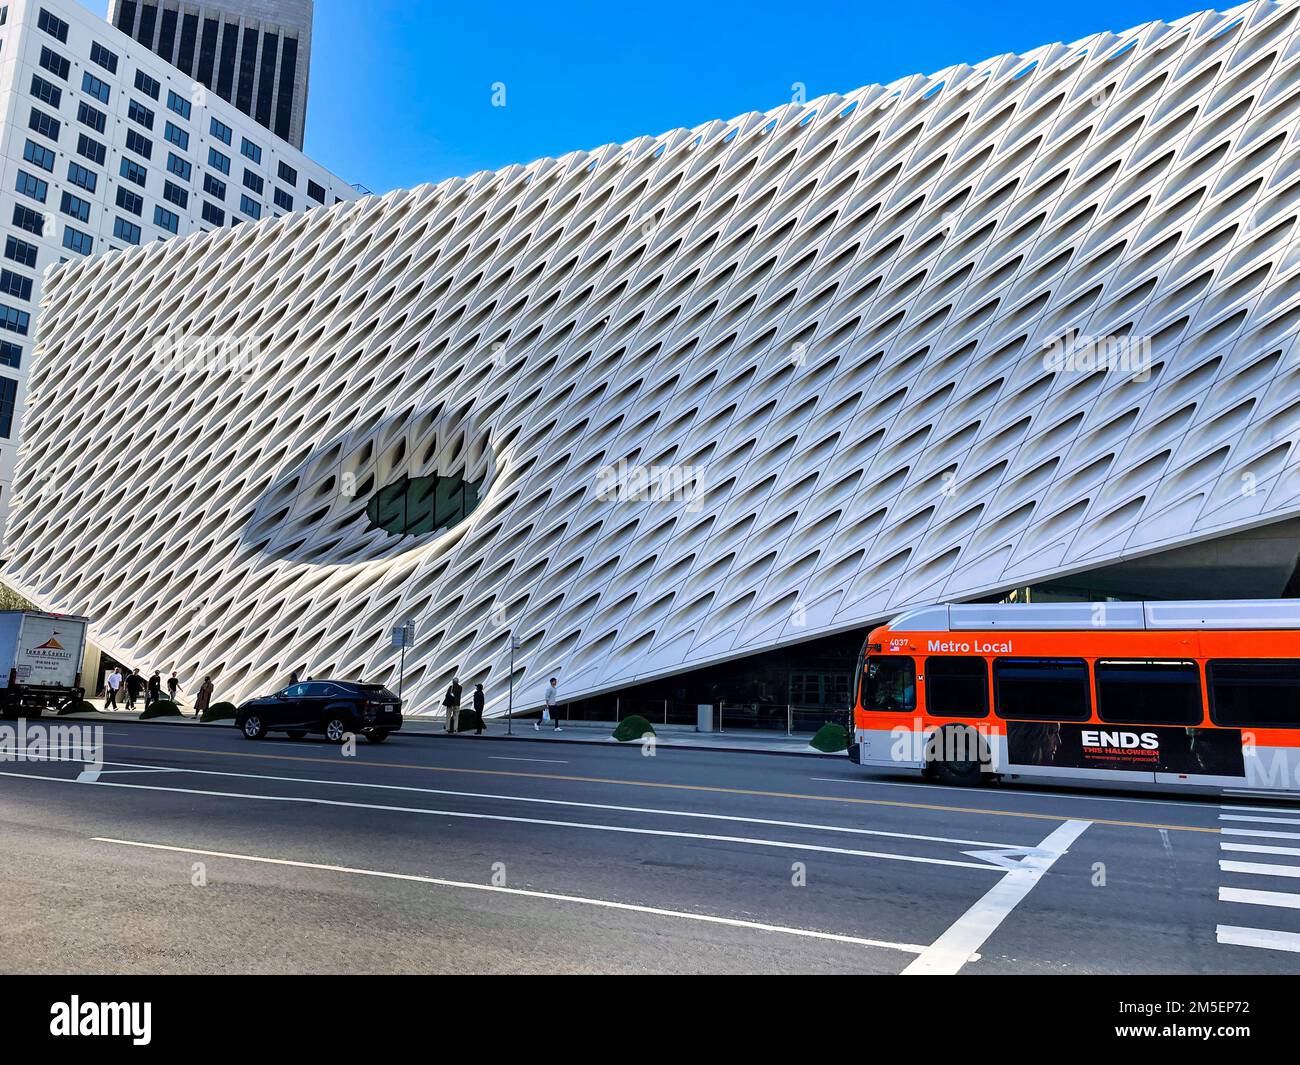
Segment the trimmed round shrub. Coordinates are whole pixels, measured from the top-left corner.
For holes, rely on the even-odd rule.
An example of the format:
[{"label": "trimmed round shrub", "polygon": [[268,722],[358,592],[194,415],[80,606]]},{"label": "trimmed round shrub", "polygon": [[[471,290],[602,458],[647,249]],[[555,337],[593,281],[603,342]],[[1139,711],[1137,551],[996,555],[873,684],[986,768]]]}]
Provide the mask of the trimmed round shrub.
[{"label": "trimmed round shrub", "polygon": [[99,707],[88,701],[72,701],[60,711],[58,716],[67,716],[77,714],[97,714],[101,711]]},{"label": "trimmed round shrub", "polygon": [[639,742],[647,735],[655,735],[655,731],[647,719],[638,715],[632,715],[620,722],[613,733],[613,737],[620,743]]},{"label": "trimmed round shrub", "polygon": [[176,703],[168,700],[160,700],[147,708],[141,715],[140,720],[152,720],[162,718],[181,716],[181,709]]},{"label": "trimmed round shrub", "polygon": [[237,708],[234,704],[227,702],[221,702],[213,705],[202,714],[201,723],[216,723],[235,720]]},{"label": "trimmed round shrub", "polygon": [[849,734],[843,726],[828,722],[814,737],[810,742],[810,746],[823,753],[830,754],[839,753],[847,750],[849,746]]}]

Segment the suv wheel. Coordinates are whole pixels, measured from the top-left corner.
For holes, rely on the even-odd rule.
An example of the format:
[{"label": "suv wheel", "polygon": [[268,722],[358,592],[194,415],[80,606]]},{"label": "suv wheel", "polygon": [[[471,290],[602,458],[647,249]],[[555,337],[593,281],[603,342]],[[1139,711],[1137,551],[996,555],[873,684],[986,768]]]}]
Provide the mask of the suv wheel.
[{"label": "suv wheel", "polygon": [[241,727],[244,737],[250,740],[259,740],[265,737],[266,733],[266,727],[259,716],[255,715],[249,715],[244,720]]},{"label": "suv wheel", "polygon": [[339,717],[332,717],[327,723],[325,727],[325,736],[331,743],[338,744],[342,744],[350,731],[346,721]]}]

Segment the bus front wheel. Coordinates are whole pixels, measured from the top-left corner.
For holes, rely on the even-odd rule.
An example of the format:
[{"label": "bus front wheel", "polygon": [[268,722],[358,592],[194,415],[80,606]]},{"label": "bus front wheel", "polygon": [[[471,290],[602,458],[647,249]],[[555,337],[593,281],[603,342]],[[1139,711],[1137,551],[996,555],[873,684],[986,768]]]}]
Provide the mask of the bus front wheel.
[{"label": "bus front wheel", "polygon": [[991,762],[988,750],[982,738],[972,729],[960,726],[948,726],[935,733],[927,750],[927,772],[942,784],[967,787],[982,785],[987,775],[984,770]]}]

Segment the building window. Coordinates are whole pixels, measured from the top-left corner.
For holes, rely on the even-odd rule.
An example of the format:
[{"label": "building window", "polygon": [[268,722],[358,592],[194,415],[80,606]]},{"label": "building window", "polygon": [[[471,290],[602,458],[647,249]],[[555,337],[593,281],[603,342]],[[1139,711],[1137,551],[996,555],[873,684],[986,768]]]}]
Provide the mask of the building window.
[{"label": "building window", "polygon": [[260,219],[261,215],[261,205],[256,201],[245,195],[241,195],[241,199],[240,208],[243,213],[253,219]]},{"label": "building window", "polygon": [[141,238],[141,227],[117,216],[114,226],[114,237],[132,245],[139,245]]},{"label": "building window", "polygon": [[224,225],[226,216],[224,211],[215,205],[208,202],[204,201],[202,208],[201,215],[203,221],[212,225],[219,226]]},{"label": "building window", "polygon": [[204,179],[204,192],[218,199],[224,200],[226,196],[227,190],[226,184],[210,174],[205,174]]},{"label": "building window", "polygon": [[62,243],[65,248],[82,255],[88,255],[92,253],[94,241],[91,235],[69,226],[65,226]]},{"label": "building window", "polygon": [[179,216],[173,212],[165,209],[160,205],[155,205],[154,220],[155,225],[174,234],[178,233],[179,223]]},{"label": "building window", "polygon": [[296,186],[298,175],[297,171],[286,163],[281,160],[278,164],[278,175],[280,180],[292,186]]},{"label": "building window", "polygon": [[262,149],[253,142],[246,138],[242,138],[241,154],[255,163],[260,164],[262,160]]},{"label": "building window", "polygon": [[118,56],[98,42],[92,42],[90,53],[91,61],[103,67],[111,73],[116,74],[118,65]]},{"label": "building window", "polygon": [[38,75],[33,73],[31,83],[31,94],[52,107],[57,109],[61,103],[62,90]]},{"label": "building window", "polygon": [[153,78],[149,76],[143,71],[137,70],[134,83],[137,90],[145,94],[155,100],[159,99],[161,86],[159,82]]},{"label": "building window", "polygon": [[43,236],[44,220],[42,215],[21,204],[14,204],[13,224],[23,230],[38,236]]},{"label": "building window", "polygon": [[187,120],[191,117],[191,102],[173,91],[169,91],[167,104],[168,108]]},{"label": "building window", "polygon": [[78,141],[77,154],[89,159],[98,165],[103,165],[106,158],[106,147],[84,134],[79,134]]},{"label": "building window", "polygon": [[42,45],[39,61],[39,65],[62,80],[67,81],[70,68],[69,60],[50,49]]},{"label": "building window", "polygon": [[104,134],[107,115],[83,101],[78,104],[77,118],[79,122],[91,128],[97,133]]},{"label": "building window", "polygon": [[38,250],[36,246],[9,235],[6,239],[4,255],[8,258],[29,268],[35,269],[37,262]]},{"label": "building window", "polygon": [[71,216],[83,223],[89,223],[91,203],[66,191],[62,195],[60,208],[62,212]]},{"label": "building window", "polygon": [[92,193],[96,190],[98,177],[96,173],[77,163],[69,161],[67,178],[70,183]]},{"label": "building window", "polygon": [[120,171],[120,176],[142,187],[146,185],[147,175],[147,169],[134,161],[125,157],[121,160]]},{"label": "building window", "polygon": [[16,407],[17,381],[4,377],[0,377],[0,436],[7,439],[11,437],[13,419]]},{"label": "building window", "polygon": [[220,140],[228,146],[232,144],[233,130],[213,116],[210,122],[210,130],[212,135]]},{"label": "building window", "polygon": [[312,199],[323,205],[326,201],[326,190],[321,186],[315,182],[309,179],[308,182],[308,196]]},{"label": "building window", "polygon": [[30,301],[33,287],[33,280],[8,269],[0,269],[0,291],[26,301]]},{"label": "building window", "polygon": [[210,166],[225,176],[229,176],[231,167],[231,160],[226,156],[214,148],[210,148],[208,161]]},{"label": "building window", "polygon": [[170,181],[164,181],[163,195],[164,199],[182,209],[187,209],[189,192]]},{"label": "building window", "polygon": [[116,200],[117,206],[137,216],[142,216],[144,203],[143,198],[137,194],[132,192],[124,187],[119,186],[116,193]]},{"label": "building window", "polygon": [[294,201],[292,196],[285,191],[277,187],[274,191],[274,202],[276,206],[291,213],[294,209]]},{"label": "building window", "polygon": [[133,99],[129,101],[128,112],[128,117],[133,121],[152,131],[155,118],[155,112]]},{"label": "building window", "polygon": [[128,129],[125,144],[126,149],[148,160],[152,158],[152,142],[137,130]]},{"label": "building window", "polygon": [[30,313],[0,304],[0,328],[23,335],[28,335],[30,324]]},{"label": "building window", "polygon": [[259,195],[262,195],[264,188],[264,179],[252,171],[245,169],[243,175],[243,185]]},{"label": "building window", "polygon": [[0,341],[0,363],[15,369],[20,369],[22,361],[22,347],[10,341]]},{"label": "building window", "polygon": [[181,180],[189,181],[192,173],[192,164],[173,153],[169,153],[167,167],[168,171],[183,179]]},{"label": "building window", "polygon": [[32,107],[29,119],[29,128],[38,133],[56,142],[59,137],[61,126],[60,121],[34,107]]},{"label": "building window", "polygon": [[83,75],[83,91],[105,104],[109,103],[111,92],[110,85],[86,71]]},{"label": "building window", "polygon": [[367,516],[372,527],[382,530],[392,536],[419,536],[454,527],[466,519],[478,505],[480,484],[466,482],[459,477],[434,476],[415,479],[404,478],[386,487],[371,499],[367,508]]},{"label": "building window", "polygon": [[38,15],[38,27],[62,43],[67,43],[69,24],[45,9],[41,8]]},{"label": "building window", "polygon": [[30,163],[48,171],[52,172],[57,154],[52,150],[27,138],[24,148],[23,158]]},{"label": "building window", "polygon": [[20,169],[17,173],[16,185],[15,187],[17,192],[43,203],[45,202],[48,191],[48,183]]},{"label": "building window", "polygon": [[187,150],[189,145],[189,134],[185,131],[168,120],[165,126],[164,138],[182,150]]}]

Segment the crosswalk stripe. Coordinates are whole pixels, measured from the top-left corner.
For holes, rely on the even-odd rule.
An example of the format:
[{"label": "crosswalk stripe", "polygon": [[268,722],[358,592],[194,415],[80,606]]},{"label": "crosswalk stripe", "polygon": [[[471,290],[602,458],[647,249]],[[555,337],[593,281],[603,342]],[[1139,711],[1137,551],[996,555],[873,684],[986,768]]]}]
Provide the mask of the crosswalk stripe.
[{"label": "crosswalk stripe", "polygon": [[1271,846],[1255,844],[1244,844],[1223,842],[1221,846],[1222,851],[1231,852],[1266,854],[1288,856],[1300,856],[1300,848]]},{"label": "crosswalk stripe", "polygon": [[1278,824],[1300,825],[1300,818],[1267,817],[1263,816],[1242,816],[1221,814],[1219,820],[1233,822],[1256,822]]},{"label": "crosswalk stripe", "polygon": [[1277,839],[1300,840],[1300,833],[1274,830],[1221,828],[1220,833],[1225,836],[1265,838]]},{"label": "crosswalk stripe", "polygon": [[1264,807],[1258,807],[1235,804],[1226,804],[1220,806],[1220,810],[1234,812],[1259,812],[1272,814],[1292,812],[1292,808],[1283,805],[1279,805]]},{"label": "crosswalk stripe", "polygon": [[1300,909],[1300,894],[1224,887],[1219,888],[1219,901],[1270,906],[1294,909]]},{"label": "crosswalk stripe", "polygon": [[1217,939],[1220,944],[1252,947],[1266,949],[1272,949],[1300,953],[1300,934],[1269,930],[1220,925],[1217,929]]},{"label": "crosswalk stripe", "polygon": [[1300,867],[1260,863],[1255,863],[1220,860],[1219,864],[1221,872],[1269,875],[1296,878],[1300,878]]}]

